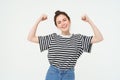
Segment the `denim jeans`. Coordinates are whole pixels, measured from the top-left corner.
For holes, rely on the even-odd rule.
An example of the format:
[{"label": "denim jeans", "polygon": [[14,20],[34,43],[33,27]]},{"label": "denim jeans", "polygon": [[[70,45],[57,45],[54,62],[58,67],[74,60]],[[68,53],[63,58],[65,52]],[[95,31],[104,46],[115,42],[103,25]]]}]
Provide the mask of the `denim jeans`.
[{"label": "denim jeans", "polygon": [[74,68],[73,70],[73,68],[65,70],[63,70],[59,69],[54,66],[51,65],[48,70],[46,77],[46,80],[75,80]]}]

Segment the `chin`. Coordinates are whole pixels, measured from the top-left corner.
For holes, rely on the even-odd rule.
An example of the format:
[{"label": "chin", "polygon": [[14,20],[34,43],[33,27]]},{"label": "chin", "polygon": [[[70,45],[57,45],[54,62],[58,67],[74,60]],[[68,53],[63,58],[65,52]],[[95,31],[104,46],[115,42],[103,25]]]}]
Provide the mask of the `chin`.
[{"label": "chin", "polygon": [[63,32],[68,32],[70,30],[68,29],[62,29]]}]

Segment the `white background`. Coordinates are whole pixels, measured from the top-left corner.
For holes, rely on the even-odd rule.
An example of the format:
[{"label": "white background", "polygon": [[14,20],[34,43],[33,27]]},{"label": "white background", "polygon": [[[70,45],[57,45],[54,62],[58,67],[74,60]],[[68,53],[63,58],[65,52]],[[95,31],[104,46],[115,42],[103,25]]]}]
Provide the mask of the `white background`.
[{"label": "white background", "polygon": [[49,66],[49,64],[47,58],[47,51],[45,51],[41,53],[39,49],[39,45],[27,41],[27,36],[29,32],[29,31],[39,16],[44,13],[48,15],[48,20],[40,24],[37,31],[37,35],[46,35],[55,32],[59,34],[60,32],[55,26],[53,21],[54,13],[57,10],[66,11],[71,18],[72,23],[71,28],[71,33],[79,33],[87,35],[92,35],[93,33],[91,28],[88,23],[82,21],[81,19],[81,15],[85,13],[91,18],[98,27],[102,33],[104,37],[104,41],[101,42],[93,45],[92,49],[92,53],[90,54],[85,53],[79,58],[75,68],[76,78],[76,80],[120,80],[120,58],[120,54],[119,50],[120,40],[119,36],[120,32],[120,4],[119,6],[120,1],[118,0],[42,0],[4,0],[0,2],[0,80],[45,80],[45,78],[46,72]]}]

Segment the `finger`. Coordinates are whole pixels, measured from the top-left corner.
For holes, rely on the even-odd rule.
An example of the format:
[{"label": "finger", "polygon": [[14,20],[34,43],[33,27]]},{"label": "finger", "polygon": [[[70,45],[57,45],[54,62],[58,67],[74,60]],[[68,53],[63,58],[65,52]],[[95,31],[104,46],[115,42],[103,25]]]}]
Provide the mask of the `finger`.
[{"label": "finger", "polygon": [[47,19],[47,16],[42,17],[45,19]]},{"label": "finger", "polygon": [[82,20],[86,20],[86,17],[84,16],[82,16]]},{"label": "finger", "polygon": [[46,20],[47,18],[48,17],[43,17],[43,20]]},{"label": "finger", "polygon": [[47,15],[44,15],[43,18],[44,20],[47,19]]}]

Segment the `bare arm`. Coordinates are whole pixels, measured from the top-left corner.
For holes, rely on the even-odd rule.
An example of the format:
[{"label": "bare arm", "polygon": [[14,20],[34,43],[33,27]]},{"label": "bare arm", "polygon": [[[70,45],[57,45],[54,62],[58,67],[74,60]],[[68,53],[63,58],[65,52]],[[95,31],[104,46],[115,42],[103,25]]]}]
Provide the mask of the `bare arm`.
[{"label": "bare arm", "polygon": [[40,42],[38,40],[38,36],[36,36],[36,32],[38,25],[41,21],[43,21],[47,19],[47,16],[45,15],[43,15],[39,18],[38,19],[33,26],[30,31],[28,35],[27,39],[32,42],[36,43]]},{"label": "bare arm", "polygon": [[103,40],[103,37],[101,33],[97,27],[90,18],[86,15],[85,14],[82,18],[82,20],[88,22],[90,25],[93,31],[94,35],[91,41],[91,43],[97,43]]}]

